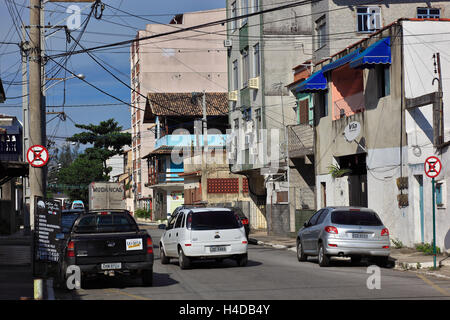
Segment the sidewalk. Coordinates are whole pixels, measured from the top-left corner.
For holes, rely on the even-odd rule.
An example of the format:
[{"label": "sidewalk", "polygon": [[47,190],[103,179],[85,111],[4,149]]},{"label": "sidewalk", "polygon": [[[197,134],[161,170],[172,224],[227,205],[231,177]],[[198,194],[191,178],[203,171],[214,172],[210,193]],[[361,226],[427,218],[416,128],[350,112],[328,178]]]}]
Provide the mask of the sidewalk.
[{"label": "sidewalk", "polygon": [[[450,257],[447,255],[438,255],[436,261],[437,266],[441,266],[440,270],[430,270],[433,266],[433,255],[427,255],[410,248],[405,248],[399,249],[391,248],[390,260],[394,263],[394,269],[406,271],[411,270],[422,273],[450,279]],[[269,246],[278,249],[285,249],[296,252],[296,238],[273,236],[268,236],[266,231],[254,231],[249,234],[249,243],[264,246]]]},{"label": "sidewalk", "polygon": [[33,299],[34,294],[33,279],[31,267],[31,236],[26,236],[23,234],[23,230],[21,230],[15,234],[8,236],[0,236],[0,300],[10,300]]}]

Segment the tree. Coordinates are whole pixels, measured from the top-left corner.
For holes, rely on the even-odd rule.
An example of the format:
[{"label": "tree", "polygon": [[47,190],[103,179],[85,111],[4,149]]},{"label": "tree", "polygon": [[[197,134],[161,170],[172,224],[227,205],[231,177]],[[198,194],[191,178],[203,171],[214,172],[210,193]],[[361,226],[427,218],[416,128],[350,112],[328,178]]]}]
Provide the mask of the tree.
[{"label": "tree", "polygon": [[122,127],[113,119],[100,122],[98,126],[93,124],[86,125],[80,124],[76,124],[76,127],[86,131],[74,135],[66,140],[69,141],[76,142],[87,145],[91,143],[92,147],[85,149],[85,155],[86,157],[93,160],[98,159],[102,161],[104,174],[108,175],[112,168],[107,168],[106,161],[113,156],[122,153],[122,148],[126,145],[131,145],[131,134],[129,133],[122,132]]}]

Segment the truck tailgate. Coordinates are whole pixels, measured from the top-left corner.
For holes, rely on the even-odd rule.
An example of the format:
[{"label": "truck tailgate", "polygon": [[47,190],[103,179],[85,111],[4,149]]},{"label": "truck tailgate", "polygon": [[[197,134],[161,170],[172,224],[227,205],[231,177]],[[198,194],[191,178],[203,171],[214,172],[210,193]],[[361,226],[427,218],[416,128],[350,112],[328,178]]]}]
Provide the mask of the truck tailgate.
[{"label": "truck tailgate", "polygon": [[87,234],[77,235],[71,239],[74,243],[76,264],[91,264],[113,262],[134,262],[145,261],[147,258],[147,242],[148,234],[145,232],[128,232],[124,233],[114,233],[92,234]]}]

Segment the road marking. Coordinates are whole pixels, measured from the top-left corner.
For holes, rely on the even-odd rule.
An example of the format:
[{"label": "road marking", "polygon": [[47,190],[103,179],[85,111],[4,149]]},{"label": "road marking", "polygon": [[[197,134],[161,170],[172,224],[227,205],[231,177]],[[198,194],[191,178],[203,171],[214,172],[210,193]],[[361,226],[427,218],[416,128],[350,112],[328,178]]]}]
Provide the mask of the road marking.
[{"label": "road marking", "polygon": [[425,282],[438,291],[442,294],[446,296],[450,296],[450,293],[446,290],[442,288],[435,284],[424,276],[419,274],[415,274]]},{"label": "road marking", "polygon": [[113,293],[117,293],[128,296],[129,297],[141,300],[150,300],[152,299],[148,298],[132,294],[119,290],[115,289],[107,289],[106,291]]}]

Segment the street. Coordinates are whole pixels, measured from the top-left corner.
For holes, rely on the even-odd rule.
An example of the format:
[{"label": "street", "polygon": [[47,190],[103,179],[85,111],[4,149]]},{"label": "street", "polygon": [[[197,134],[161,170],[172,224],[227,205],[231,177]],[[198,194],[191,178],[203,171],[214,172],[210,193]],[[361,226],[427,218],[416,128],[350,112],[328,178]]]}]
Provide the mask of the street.
[{"label": "street", "polygon": [[91,279],[81,289],[72,292],[56,290],[56,299],[95,300],[250,300],[295,300],[318,299],[449,299],[450,283],[448,279],[419,276],[412,272],[405,272],[389,269],[381,269],[381,288],[369,290],[366,282],[371,275],[367,271],[368,264],[364,260],[359,266],[353,266],[347,261],[335,261],[330,268],[321,268],[314,257],[309,258],[308,262],[298,263],[296,253],[288,250],[278,249],[249,244],[249,264],[245,267],[237,267],[234,260],[224,260],[221,264],[214,261],[201,261],[193,264],[193,268],[184,271],[179,268],[177,259],[173,259],[169,265],[161,265],[159,258],[159,239],[164,230],[147,228],[153,239],[155,255],[153,287],[142,287],[140,279],[131,279],[119,277]]}]

